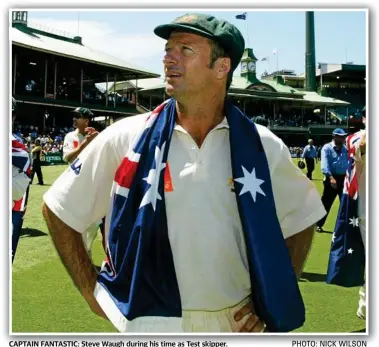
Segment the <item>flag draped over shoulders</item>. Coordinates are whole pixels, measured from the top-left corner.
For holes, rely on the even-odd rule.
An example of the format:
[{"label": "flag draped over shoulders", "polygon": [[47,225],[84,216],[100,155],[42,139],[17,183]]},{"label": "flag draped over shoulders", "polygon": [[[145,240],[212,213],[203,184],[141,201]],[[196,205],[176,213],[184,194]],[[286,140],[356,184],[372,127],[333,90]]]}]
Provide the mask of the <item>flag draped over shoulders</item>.
[{"label": "flag draped over shoulders", "polygon": [[[99,304],[117,328],[124,320],[131,321],[147,317],[158,319],[182,317],[182,309],[179,289],[168,234],[164,188],[164,179],[170,143],[176,120],[175,99],[170,99],[155,109],[148,118],[144,128],[133,144],[116,172],[112,188],[112,204],[106,248],[107,259],[98,277],[102,300]],[[236,198],[246,243],[251,282],[252,298],[257,313],[271,332],[284,332],[293,330],[301,326],[305,320],[305,309],[295,275],[277,216],[266,155],[255,125],[227,100],[225,104],[226,117],[229,125],[229,138],[231,149],[231,159]]]}]

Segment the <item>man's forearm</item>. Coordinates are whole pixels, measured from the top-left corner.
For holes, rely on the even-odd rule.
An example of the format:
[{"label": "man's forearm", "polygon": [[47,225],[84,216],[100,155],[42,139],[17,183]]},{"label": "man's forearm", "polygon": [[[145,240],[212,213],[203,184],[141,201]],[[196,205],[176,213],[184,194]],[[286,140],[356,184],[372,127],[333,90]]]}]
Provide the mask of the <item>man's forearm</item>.
[{"label": "man's forearm", "polygon": [[82,143],[75,149],[66,155],[64,159],[65,160],[69,163],[72,163],[77,157],[84,149],[86,147],[86,143]]},{"label": "man's forearm", "polygon": [[311,246],[314,233],[315,226],[313,225],[309,227],[301,232],[294,235],[286,240],[286,244],[288,249],[292,264],[298,279],[300,278],[305,262]]},{"label": "man's forearm", "polygon": [[64,223],[50,210],[46,204],[43,204],[42,211],[55,247],[62,261],[75,285],[87,301],[93,300],[93,293],[97,278],[97,273],[84,247],[84,246],[81,234],[68,226]]}]

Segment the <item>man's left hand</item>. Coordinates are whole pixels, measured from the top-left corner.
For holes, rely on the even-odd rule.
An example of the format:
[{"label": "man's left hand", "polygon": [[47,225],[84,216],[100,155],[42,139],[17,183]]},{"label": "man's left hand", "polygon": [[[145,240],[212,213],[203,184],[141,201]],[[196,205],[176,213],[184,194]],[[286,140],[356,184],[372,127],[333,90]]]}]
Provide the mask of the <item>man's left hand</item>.
[{"label": "man's left hand", "polygon": [[247,304],[240,309],[234,316],[235,321],[239,321],[243,319],[246,315],[250,315],[250,316],[240,330],[240,332],[262,332],[265,330],[265,326],[263,322],[256,314],[252,300],[250,300]]}]

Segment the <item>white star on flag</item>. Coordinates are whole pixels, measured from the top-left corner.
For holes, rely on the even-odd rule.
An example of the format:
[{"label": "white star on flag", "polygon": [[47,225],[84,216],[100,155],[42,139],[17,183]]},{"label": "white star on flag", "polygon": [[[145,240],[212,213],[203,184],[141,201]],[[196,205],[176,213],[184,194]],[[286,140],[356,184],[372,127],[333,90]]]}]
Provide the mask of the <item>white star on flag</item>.
[{"label": "white star on flag", "polygon": [[251,195],[255,203],[257,193],[259,193],[265,196],[267,196],[265,194],[260,187],[261,184],[265,182],[265,181],[256,177],[255,169],[254,167],[251,173],[250,173],[242,166],[244,177],[238,178],[234,180],[244,185],[239,195],[241,195],[245,193],[250,192]]},{"label": "white star on flag", "polygon": [[332,238],[332,242],[334,242],[336,237],[335,238],[335,234],[333,232]]},{"label": "white star on flag", "polygon": [[348,249],[348,254],[352,254],[353,253],[353,249],[349,248],[351,249]]},{"label": "white star on flag", "polygon": [[358,218],[356,218],[352,217],[354,218],[349,218],[350,222],[349,224],[351,224],[355,227],[358,227],[359,223],[359,222]]},{"label": "white star on flag", "polygon": [[156,169],[151,169],[149,172],[148,177],[143,178],[147,183],[151,185],[145,194],[141,202],[140,207],[141,208],[147,204],[151,203],[155,212],[157,199],[162,200],[162,198],[158,192],[158,188],[160,175],[161,170],[165,169],[167,163],[162,163],[165,146],[166,143],[163,143],[161,150],[156,146],[155,153],[155,157]]}]

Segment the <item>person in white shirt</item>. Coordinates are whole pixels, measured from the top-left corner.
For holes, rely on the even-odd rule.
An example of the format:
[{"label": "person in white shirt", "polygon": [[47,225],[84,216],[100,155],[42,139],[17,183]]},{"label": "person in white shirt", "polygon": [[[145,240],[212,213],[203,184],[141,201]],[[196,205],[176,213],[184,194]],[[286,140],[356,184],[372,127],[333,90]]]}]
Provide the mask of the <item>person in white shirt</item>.
[{"label": "person in white shirt", "polygon": [[67,133],[64,139],[63,152],[63,160],[69,163],[73,162],[81,151],[98,135],[98,132],[93,128],[89,126],[90,119],[93,117],[92,111],[87,108],[77,107],[72,111],[73,115],[73,123],[75,130],[71,132]]},{"label": "person in white shirt", "polygon": [[[256,314],[250,296],[251,288],[245,242],[234,189],[230,155],[229,126],[223,111],[226,92],[230,85],[231,77],[242,55],[242,50],[237,63],[231,60],[225,47],[194,30],[191,32],[178,30],[169,35],[164,58],[164,65],[166,76],[166,92],[176,100],[177,115],[168,155],[170,176],[165,178],[165,198],[169,239],[173,256],[183,310],[183,332],[239,332],[263,332],[265,325]],[[121,327],[113,318],[117,309],[104,299],[96,284],[97,274],[81,243],[81,234],[90,225],[106,214],[105,232],[108,237],[110,218],[111,188],[117,169],[144,126],[149,113],[120,120],[107,128],[79,155],[77,164],[74,168],[63,173],[44,196],[43,213],[55,246],[73,281],[93,311],[100,316],[111,320],[120,331],[127,332],[147,331],[147,326],[139,325]],[[292,162],[288,149],[283,142],[265,127],[256,124],[267,158],[278,217],[296,275],[300,274],[310,247],[314,231],[314,225],[325,213],[320,197],[315,187]]]}]

